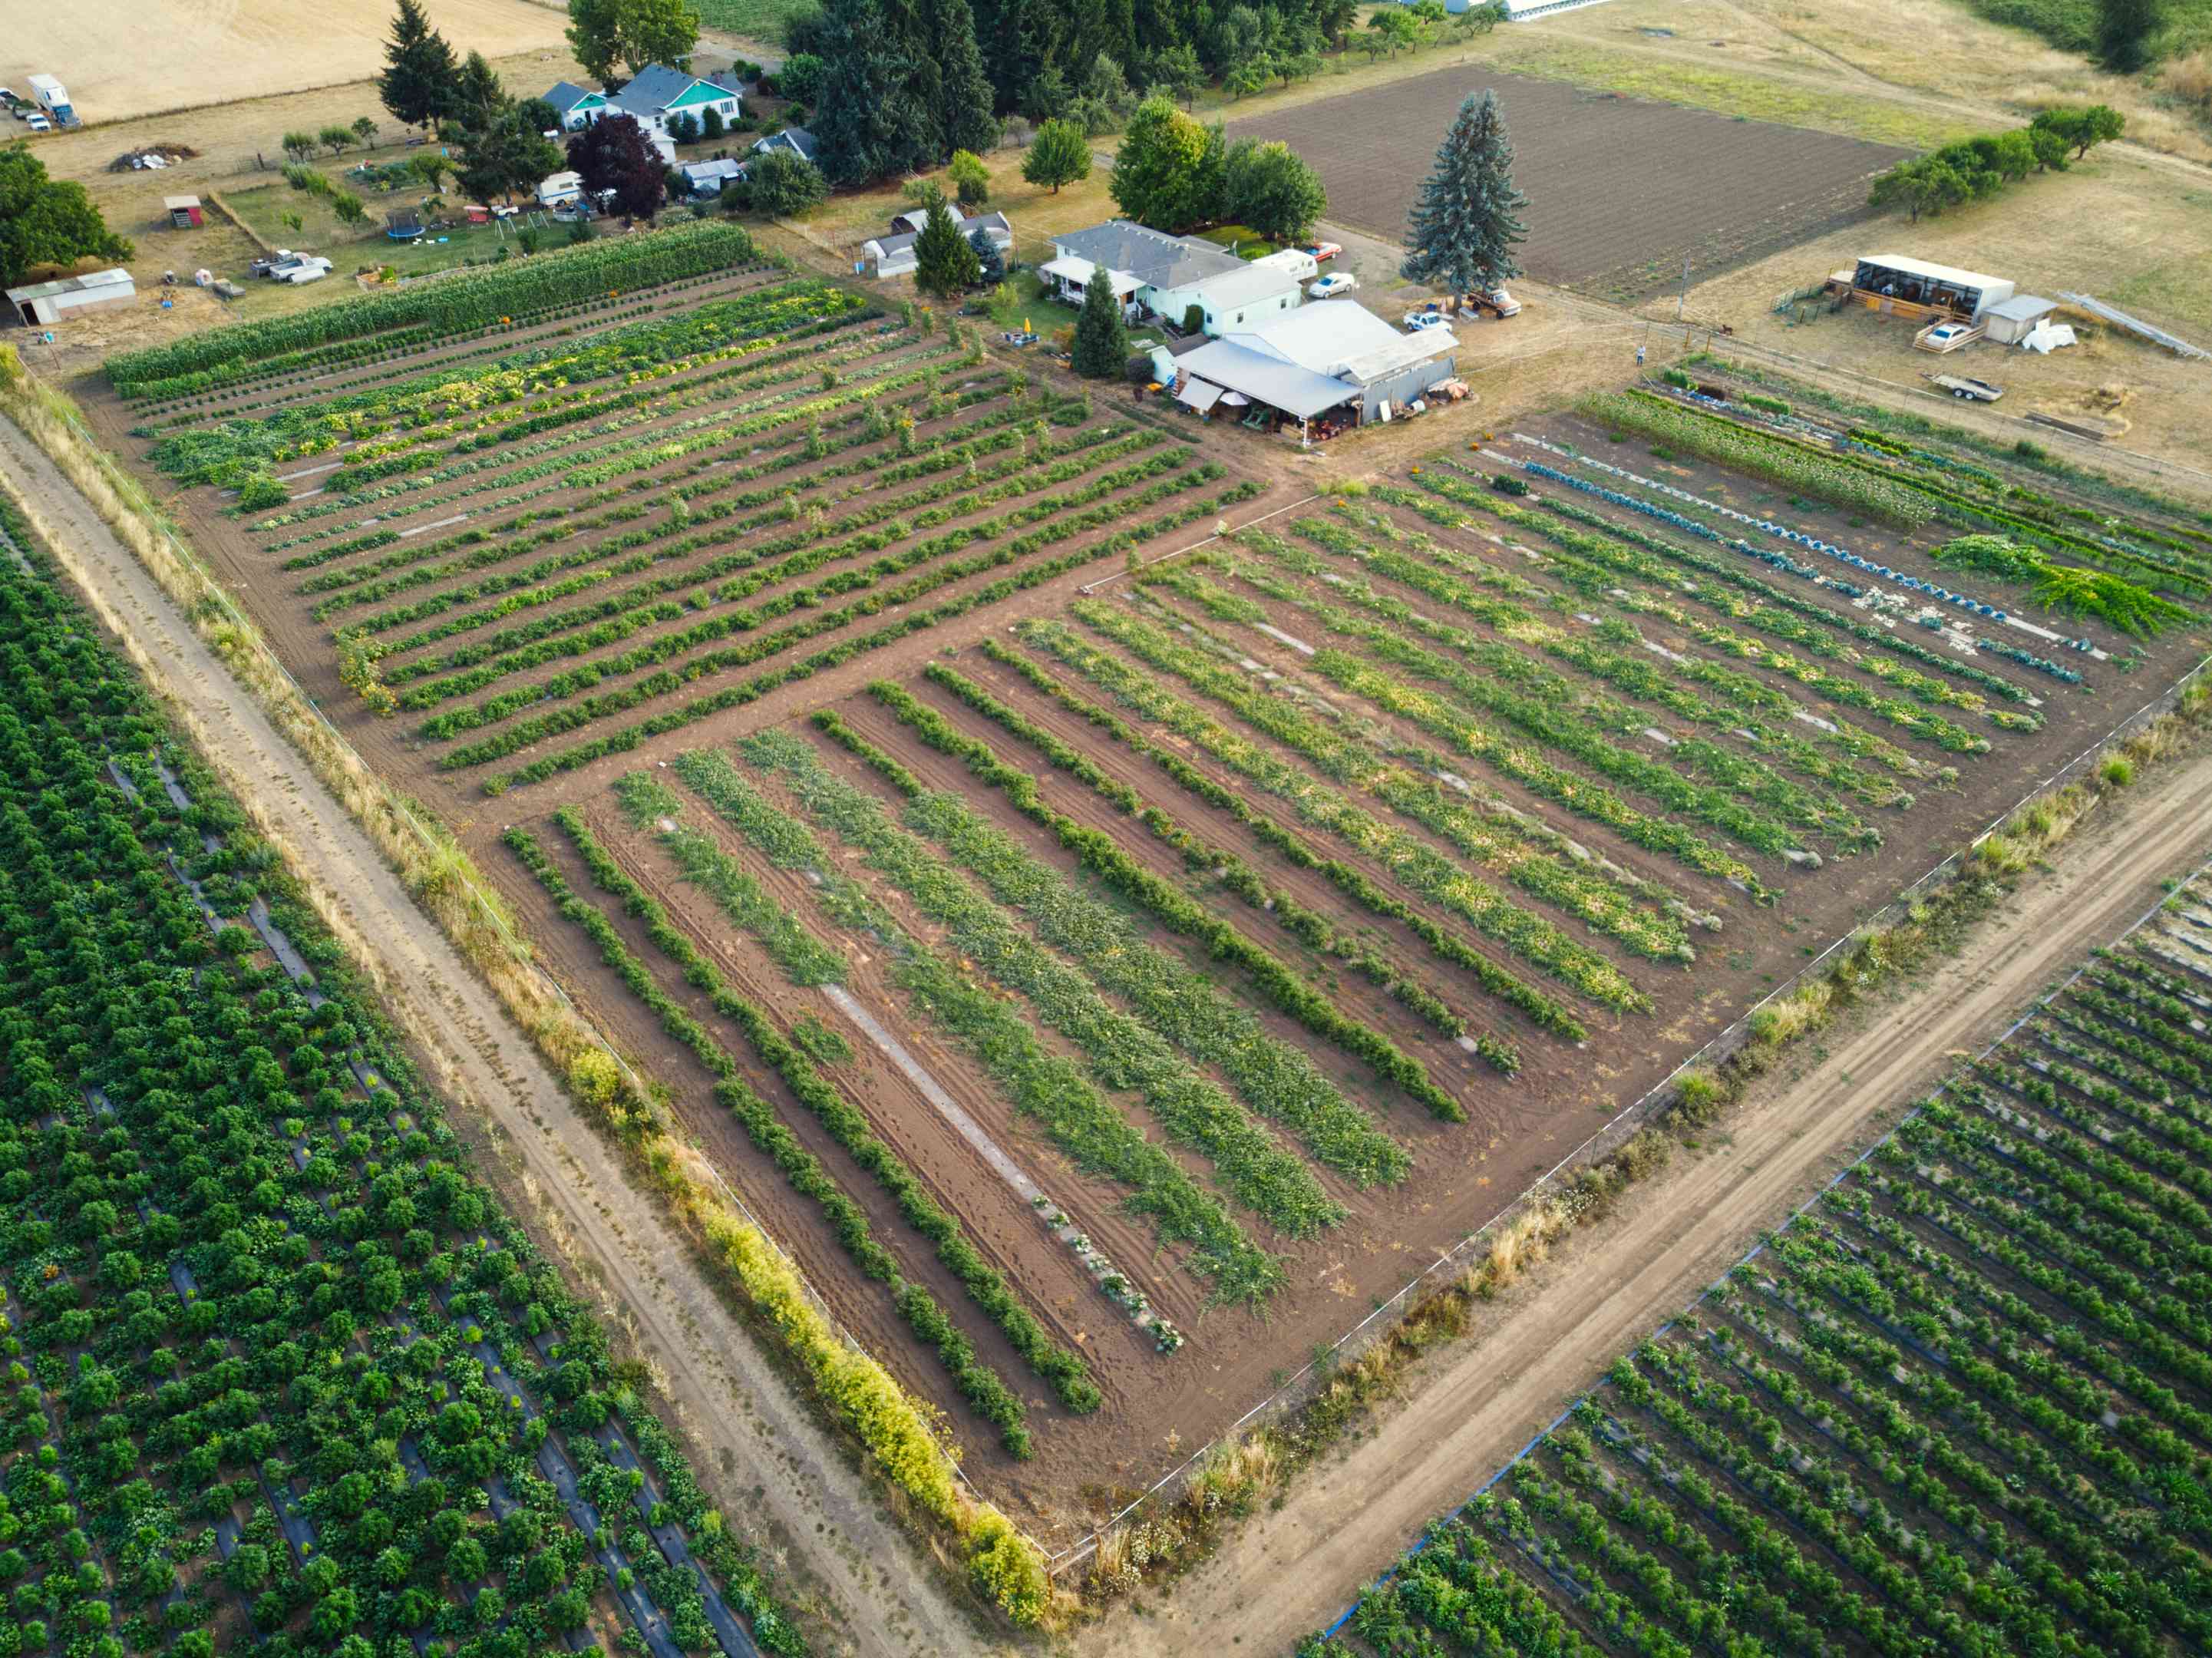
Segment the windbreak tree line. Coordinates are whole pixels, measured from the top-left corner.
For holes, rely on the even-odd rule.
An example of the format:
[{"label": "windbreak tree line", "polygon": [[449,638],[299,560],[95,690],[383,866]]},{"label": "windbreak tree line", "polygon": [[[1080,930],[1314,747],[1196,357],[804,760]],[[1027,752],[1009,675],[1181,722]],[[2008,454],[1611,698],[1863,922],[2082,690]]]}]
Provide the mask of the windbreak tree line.
[{"label": "windbreak tree line", "polygon": [[[0,1273],[9,1375],[0,1392],[0,1576],[10,1590],[0,1642],[11,1654],[213,1658],[216,1634],[269,1654],[372,1658],[518,1658],[593,1649],[596,1631],[642,1652],[637,1618],[657,1612],[687,1653],[719,1651],[714,1619],[735,1611],[763,1649],[795,1655],[806,1648],[588,1315],[465,1166],[465,1154],[267,848],[173,739],[133,678],[46,577],[0,560]],[[259,899],[313,969],[295,984],[244,919]],[[0,501],[0,528],[36,558],[22,522]],[[181,774],[191,805],[173,805],[164,784]]]}]

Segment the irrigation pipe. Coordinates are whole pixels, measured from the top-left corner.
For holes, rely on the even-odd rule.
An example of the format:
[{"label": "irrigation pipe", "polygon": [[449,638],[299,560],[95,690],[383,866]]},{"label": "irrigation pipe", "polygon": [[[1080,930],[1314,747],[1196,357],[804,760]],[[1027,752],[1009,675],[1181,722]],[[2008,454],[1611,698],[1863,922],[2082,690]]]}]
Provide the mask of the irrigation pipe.
[{"label": "irrigation pipe", "polygon": [[1916,899],[2022,809],[2098,754],[2130,727],[2177,700],[2212,664],[2209,654],[2165,690],[2142,706],[1991,819],[1960,852],[1945,858],[1838,938],[1785,983],[1767,993],[1627,1107],[1614,1114],[1471,1234],[1447,1250],[1326,1349],[1327,1359],[1309,1362],[1219,1433],[1082,1539],[1047,1558],[1054,1574],[1094,1552],[1102,1537],[1168,1485],[1234,1439],[1252,1420],[1298,1393],[1305,1382],[1386,1315],[1394,1318],[1404,1310],[1410,1297],[1440,1270],[1453,1270],[1503,1222],[1522,1212],[1553,1180],[1599,1143],[1674,1090],[1682,1077],[1715,1056],[1723,1057],[1742,1041],[1759,1011],[1807,983],[1839,951],[1856,944],[1882,915]]},{"label": "irrigation pipe", "polygon": [[[1925,1098],[1856,1157],[1771,1231],[1784,1230],[1856,1170],[1927,1109]],[[1511,1472],[1596,1393],[1594,1388],[1578,1396],[1468,1498],[1448,1511],[1445,1519],[1454,1518]],[[2060,982],[2039,998],[1974,1058],[1973,1064],[1988,1058],[2081,978],[2089,968],[2085,960]],[[2208,859],[2141,914],[2111,941],[2115,945],[2125,943],[2158,915],[2172,898],[2212,871],[2212,859]],[[1680,1313],[1660,1326],[1654,1336],[1662,1335],[1711,1297],[1734,1273],[1764,1253],[1768,1245],[1760,1242],[1691,1300]],[[1366,1593],[1394,1579],[1400,1567],[1394,1564],[1321,1633],[1322,1640],[1331,1639],[1355,1614]],[[1422,1537],[1400,1558],[1401,1562],[1425,1548],[1432,1527],[1425,1527]]]}]

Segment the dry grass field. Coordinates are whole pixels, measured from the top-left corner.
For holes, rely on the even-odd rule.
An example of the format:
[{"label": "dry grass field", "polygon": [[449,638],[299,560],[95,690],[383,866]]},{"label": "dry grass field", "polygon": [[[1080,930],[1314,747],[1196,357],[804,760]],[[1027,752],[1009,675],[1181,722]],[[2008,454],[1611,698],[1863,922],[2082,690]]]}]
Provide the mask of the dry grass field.
[{"label": "dry grass field", "polygon": [[[69,90],[82,120],[103,123],[341,84],[366,78],[381,68],[381,41],[390,27],[392,8],[385,0],[318,0],[310,7],[294,0],[78,0],[78,3],[41,9],[36,28],[11,28],[0,51],[0,80],[23,92],[22,77],[33,72],[53,73]],[[523,0],[439,0],[433,20],[459,50],[478,50],[493,59],[535,48],[563,46],[563,13]]]}]

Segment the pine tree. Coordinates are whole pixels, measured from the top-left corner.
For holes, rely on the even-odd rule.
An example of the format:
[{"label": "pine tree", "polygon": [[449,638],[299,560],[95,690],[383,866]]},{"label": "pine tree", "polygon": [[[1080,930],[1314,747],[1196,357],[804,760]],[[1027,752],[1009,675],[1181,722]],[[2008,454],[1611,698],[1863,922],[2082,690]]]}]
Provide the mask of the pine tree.
[{"label": "pine tree", "polygon": [[980,285],[994,287],[1005,279],[1006,272],[1004,256],[987,229],[980,226],[969,235],[969,242],[977,258],[979,269],[978,282]]},{"label": "pine tree", "polygon": [[951,297],[976,285],[981,278],[980,264],[975,251],[960,234],[957,221],[941,196],[932,202],[915,244],[917,289],[926,294]]},{"label": "pine tree", "polygon": [[1075,373],[1091,378],[1117,376],[1123,372],[1129,353],[1121,303],[1113,296],[1110,274],[1102,268],[1093,272],[1077,324],[1072,355]]},{"label": "pine tree", "polygon": [[984,66],[969,0],[933,0],[927,9],[931,54],[938,68],[939,81],[937,102],[940,142],[949,149],[986,153],[998,143],[1000,126],[994,112],[994,92]]},{"label": "pine tree", "polygon": [[392,36],[384,47],[387,66],[378,77],[381,102],[395,118],[408,125],[425,125],[449,112],[458,67],[450,45],[430,25],[419,0],[399,0]]},{"label": "pine tree", "polygon": [[1466,99],[1442,144],[1411,216],[1407,253],[1401,271],[1407,280],[1457,292],[1486,289],[1522,273],[1511,248],[1526,238],[1525,228],[1516,214],[1528,202],[1511,182],[1513,153],[1491,89]]},{"label": "pine tree", "polygon": [[934,64],[926,64],[927,38],[908,32],[915,16],[911,6],[883,4],[879,0],[833,0],[810,19],[814,46],[825,64],[818,111],[811,125],[820,144],[822,170],[833,185],[860,184],[892,173],[924,171],[937,165],[949,150],[940,144],[935,103],[939,81]]}]

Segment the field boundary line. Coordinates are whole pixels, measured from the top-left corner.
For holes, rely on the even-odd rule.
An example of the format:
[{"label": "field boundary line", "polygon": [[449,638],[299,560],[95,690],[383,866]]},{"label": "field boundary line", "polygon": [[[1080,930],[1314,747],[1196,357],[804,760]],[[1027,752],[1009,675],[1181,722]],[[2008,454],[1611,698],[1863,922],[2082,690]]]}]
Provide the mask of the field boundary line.
[{"label": "field boundary line", "polygon": [[[1916,1102],[1902,1118],[1873,1141],[1770,1231],[1781,1231],[1826,1196],[1926,1110],[1930,1095]],[[1443,1521],[1456,1517],[1528,1457],[1598,1391],[1595,1385],[1577,1396],[1552,1421],[1464,1500],[1439,1517]],[[2028,1007],[1980,1051],[1972,1062],[1978,1062],[2002,1047],[2032,1019],[2077,982],[2089,967],[2085,959],[2059,983],[2033,999]],[[2212,858],[2208,858],[2117,934],[2102,949],[2124,943],[2158,915],[2173,898],[2212,871]],[[1654,1332],[1654,1339],[1707,1301],[1733,1273],[1763,1254],[1768,1246],[1761,1241],[1721,1273]],[[1369,1591],[1390,1581],[1399,1570],[1395,1564],[1372,1582],[1344,1612],[1321,1633],[1323,1640],[1334,1637],[1353,1615]],[[1426,1546],[1436,1521],[1431,1521],[1414,1545],[1401,1556],[1401,1562]]]},{"label": "field boundary line", "polygon": [[1188,545],[1110,573],[1079,587],[1078,591],[1087,595],[1116,580],[1194,551],[1212,543],[1297,509],[1322,498],[1322,492],[1310,494],[1300,500],[1224,531],[1218,531]]},{"label": "field boundary line", "polygon": [[1834,956],[1880,929],[1886,920],[1921,899],[2020,811],[2065,780],[2131,729],[2176,707],[2191,685],[2212,667],[2209,653],[2168,687],[2132,712],[1988,822],[1963,850],[1943,859],[1832,942],[1788,981],[1770,992],[1557,1162],[1480,1227],[1432,1261],[1327,1349],[1324,1359],[1310,1361],[1232,1423],[1085,1537],[1047,1558],[1054,1575],[1094,1552],[1103,1536],[1146,1503],[1233,1440],[1252,1421],[1288,1403],[1325,1368],[1350,1355],[1354,1344],[1375,1340],[1413,1309],[1415,1294],[1439,1272],[1457,1270],[1494,1231],[1527,1210],[1562,1172],[1607,1142],[1617,1143],[1656,1113],[1687,1072],[1732,1055],[1749,1035],[1752,1021],[1769,1004],[1808,983]]}]

